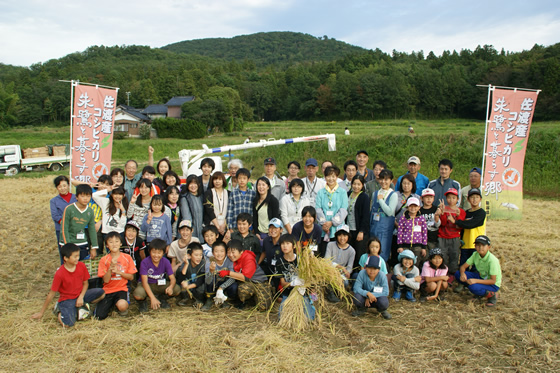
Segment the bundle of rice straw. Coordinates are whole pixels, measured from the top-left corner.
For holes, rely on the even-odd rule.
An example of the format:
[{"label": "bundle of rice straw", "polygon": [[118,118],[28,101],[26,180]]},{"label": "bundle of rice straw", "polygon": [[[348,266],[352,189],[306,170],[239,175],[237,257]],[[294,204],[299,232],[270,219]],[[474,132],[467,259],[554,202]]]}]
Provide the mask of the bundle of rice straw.
[{"label": "bundle of rice straw", "polygon": [[[325,288],[330,287],[340,299],[346,302],[346,306],[350,308],[352,304],[351,299],[351,294],[346,291],[340,271],[334,267],[331,260],[323,258],[316,257],[307,245],[306,247],[301,248],[297,247],[297,276],[303,281],[303,285],[294,287],[287,298],[282,304],[282,308],[280,318],[278,325],[284,328],[296,331],[301,331],[316,325],[320,325],[322,321],[321,313],[325,308],[323,292]],[[315,308],[315,317],[310,317],[310,310],[309,299],[311,299]]]}]

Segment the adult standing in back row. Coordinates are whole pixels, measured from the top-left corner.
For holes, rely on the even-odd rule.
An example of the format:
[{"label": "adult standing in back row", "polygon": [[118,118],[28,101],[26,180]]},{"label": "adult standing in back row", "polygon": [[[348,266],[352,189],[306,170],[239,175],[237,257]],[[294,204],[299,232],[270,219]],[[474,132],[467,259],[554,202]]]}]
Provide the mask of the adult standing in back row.
[{"label": "adult standing in back row", "polygon": [[375,180],[375,176],[372,169],[367,168],[367,164],[369,160],[369,156],[367,151],[365,150],[359,150],[356,155],[356,162],[358,166],[357,170],[357,174],[361,175],[365,178],[366,183],[370,181]]},{"label": "adult standing in back row", "polygon": [[469,185],[464,187],[460,190],[461,200],[460,207],[465,211],[471,208],[471,205],[468,199],[469,191],[472,189],[481,189],[481,168],[475,167],[471,169],[469,176]]},{"label": "adult standing in back row", "polygon": [[[130,201],[138,182],[139,182],[142,177],[142,173],[137,173],[138,168],[138,164],[135,160],[131,159],[125,163],[125,174],[123,186],[124,186],[126,197]],[[149,166],[153,166],[153,155],[154,151],[153,147],[149,146],[148,151],[149,156],[148,163]]]},{"label": "adult standing in back row", "polygon": [[[430,181],[425,175],[419,173],[420,167],[420,159],[415,156],[411,156],[407,162],[407,166],[408,170],[407,174],[411,174],[415,178],[416,186],[416,194],[420,196],[422,192],[428,185]],[[404,175],[403,175],[398,178],[395,188],[397,190],[399,190],[400,184],[402,179]]]},{"label": "adult standing in back row", "polygon": [[315,206],[315,200],[318,192],[325,187],[325,180],[317,178],[316,175],[318,171],[318,161],[314,158],[310,158],[306,160],[305,167],[306,177],[302,179],[305,185],[303,193],[304,196],[307,196],[310,202],[310,206]]},{"label": "adult standing in back row", "polygon": [[[442,159],[438,164],[438,166],[440,177],[434,180],[429,183],[428,188],[432,189],[435,193],[434,206],[438,207],[441,200],[447,205],[445,194],[449,189],[453,188],[458,191],[462,190],[461,189],[460,183],[450,178],[450,176],[453,170],[453,163],[448,159]],[[461,202],[460,195],[456,206],[460,206]]]}]

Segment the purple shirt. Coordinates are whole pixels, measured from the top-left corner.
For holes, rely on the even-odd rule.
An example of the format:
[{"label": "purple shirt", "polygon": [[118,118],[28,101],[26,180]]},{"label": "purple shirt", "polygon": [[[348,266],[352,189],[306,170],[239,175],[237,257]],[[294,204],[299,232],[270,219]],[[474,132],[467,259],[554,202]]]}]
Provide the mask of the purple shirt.
[{"label": "purple shirt", "polygon": [[[151,257],[146,257],[141,263],[139,272],[140,276],[147,275],[149,284],[157,283],[159,279],[164,279],[166,274],[170,276],[174,274],[169,260],[163,257],[160,261],[157,267],[152,263]],[[138,281],[141,282],[141,277]]]}]

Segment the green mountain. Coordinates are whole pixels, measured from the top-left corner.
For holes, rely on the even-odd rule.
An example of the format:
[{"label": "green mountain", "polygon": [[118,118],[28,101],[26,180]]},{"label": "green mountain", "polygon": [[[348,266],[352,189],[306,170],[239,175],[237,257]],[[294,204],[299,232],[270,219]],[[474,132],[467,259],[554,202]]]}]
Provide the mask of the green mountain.
[{"label": "green mountain", "polygon": [[182,41],[164,46],[160,49],[172,51],[177,53],[194,54],[229,60],[235,59],[241,61],[247,59],[252,60],[259,66],[274,64],[282,65],[300,62],[307,62],[332,61],[351,53],[360,53],[366,51],[366,49],[324,36],[320,38],[307,34],[292,32],[262,32],[254,34],[237,36],[232,38],[212,38]]}]

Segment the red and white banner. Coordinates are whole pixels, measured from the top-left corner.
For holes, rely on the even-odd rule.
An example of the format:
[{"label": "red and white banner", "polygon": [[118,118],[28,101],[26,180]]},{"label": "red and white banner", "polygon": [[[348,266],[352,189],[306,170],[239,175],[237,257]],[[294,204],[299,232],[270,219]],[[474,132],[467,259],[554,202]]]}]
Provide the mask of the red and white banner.
[{"label": "red and white banner", "polygon": [[489,116],[487,123],[487,130],[486,147],[484,157],[483,184],[484,196],[486,208],[492,218],[503,219],[521,219],[523,204],[523,173],[525,154],[535,107],[539,91],[533,91],[514,89],[500,89],[494,88]]},{"label": "red and white banner", "polygon": [[83,182],[96,182],[102,174],[109,174],[111,165],[114,119],[118,89],[103,88],[92,85],[83,85],[72,81],[74,88],[74,95],[71,144],[72,156],[70,173],[71,178]]}]

